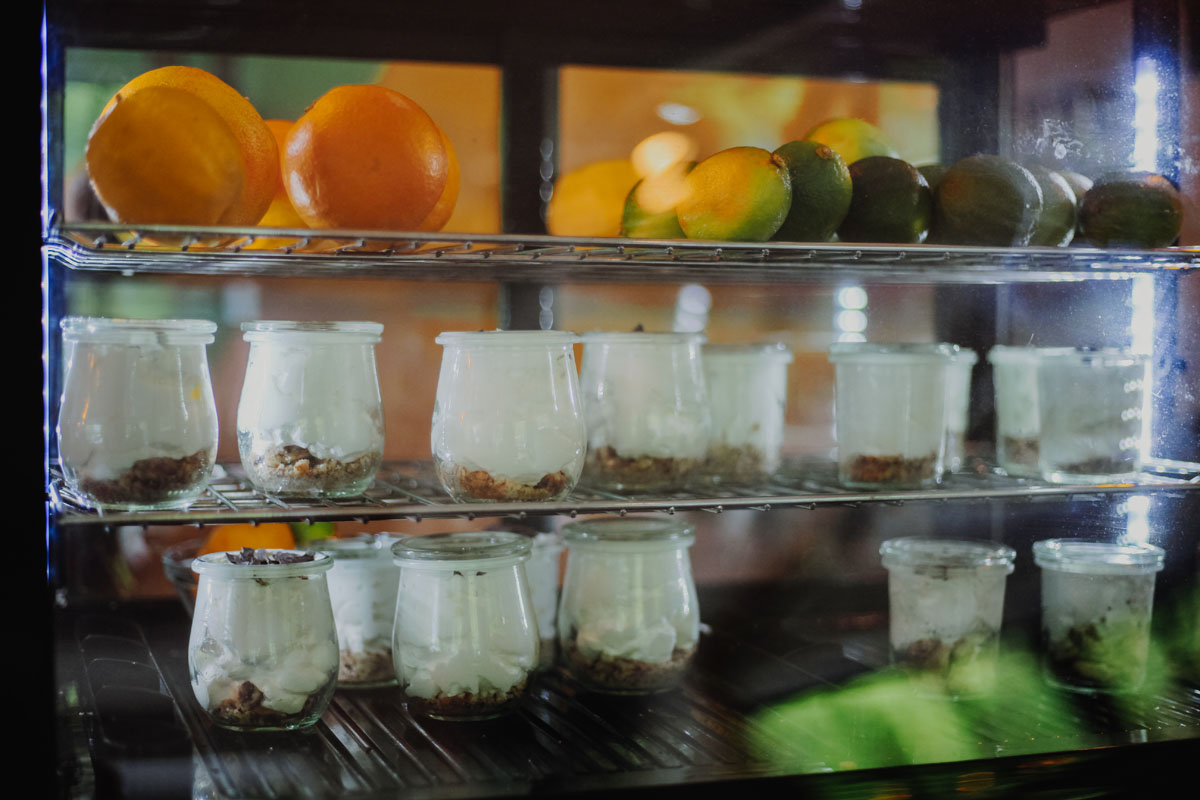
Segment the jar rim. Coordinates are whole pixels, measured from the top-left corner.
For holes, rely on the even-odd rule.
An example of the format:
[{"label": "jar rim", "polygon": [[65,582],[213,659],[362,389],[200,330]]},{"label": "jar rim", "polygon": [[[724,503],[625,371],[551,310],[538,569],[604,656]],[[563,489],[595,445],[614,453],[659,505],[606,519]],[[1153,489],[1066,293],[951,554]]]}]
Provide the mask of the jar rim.
[{"label": "jar rim", "polygon": [[585,345],[589,343],[614,343],[638,345],[688,344],[695,343],[702,344],[706,342],[706,337],[703,333],[695,332],[648,332],[642,331],[628,332],[598,331],[583,332],[581,338]]},{"label": "jar rim", "polygon": [[[277,579],[312,575],[328,571],[333,565],[333,558],[323,553],[313,553],[314,560],[282,564],[237,564],[228,562],[228,555],[241,551],[226,551],[197,556],[192,562],[192,570],[201,576],[206,575],[229,580]],[[296,555],[307,555],[307,550],[266,548],[269,553],[286,553]]]},{"label": "jar rim", "polygon": [[60,321],[63,339],[69,342],[83,341],[105,343],[150,344],[156,342],[164,344],[212,344],[218,325],[214,322],[202,319],[147,319],[80,316],[67,316]]},{"label": "jar rim", "polygon": [[830,345],[828,357],[832,363],[852,362],[893,364],[940,363],[950,362],[954,357],[957,346],[944,343],[880,343],[858,342],[835,342]]},{"label": "jar rim", "polygon": [[951,343],[941,343],[946,345],[951,348],[950,357],[953,364],[960,365],[975,365],[978,361],[978,355],[975,350]]},{"label": "jar rim", "polygon": [[1039,567],[1066,572],[1095,574],[1148,573],[1157,572],[1164,568],[1165,552],[1161,547],[1148,544],[1107,542],[1071,539],[1051,539],[1035,542],[1033,546],[1034,561]]},{"label": "jar rim", "polygon": [[1067,347],[1044,347],[995,345],[988,351],[987,359],[989,363],[1011,364],[1015,363],[1028,364],[1035,363],[1043,354],[1059,352],[1071,352],[1074,348]]},{"label": "jar rim", "polygon": [[1016,555],[1015,549],[1002,544],[978,540],[933,539],[920,537],[900,537],[884,541],[879,548],[884,568],[901,567],[930,566],[954,569],[973,569],[997,567],[1007,568],[1008,573],[1012,571]]},{"label": "jar rim", "polygon": [[611,544],[642,545],[654,545],[668,548],[691,544],[694,540],[695,526],[680,519],[636,515],[619,517],[601,517],[574,521],[563,526],[563,535],[568,545],[607,545]]},{"label": "jar rim", "polygon": [[701,355],[706,359],[758,358],[776,360],[786,363],[791,363],[794,359],[794,354],[790,347],[780,342],[770,343],[720,344],[704,343]]},{"label": "jar rim", "polygon": [[441,562],[524,560],[529,556],[532,548],[531,538],[519,534],[505,531],[479,531],[475,532],[454,532],[402,537],[390,547],[392,555],[397,564],[431,564]]},{"label": "jar rim", "polygon": [[373,534],[364,533],[352,537],[330,538],[309,544],[312,551],[328,555],[334,559],[335,563],[344,561],[367,562],[386,558],[390,567],[390,557],[391,545],[399,540],[399,536],[386,533]]},{"label": "jar rim", "polygon": [[468,344],[473,346],[496,347],[569,345],[580,341],[579,335],[570,331],[546,330],[495,330],[441,332],[435,339],[435,343],[443,345],[453,345]]},{"label": "jar rim", "polygon": [[1052,348],[1038,354],[1039,361],[1050,360],[1057,362],[1072,362],[1073,366],[1118,367],[1123,366],[1136,366],[1144,363],[1146,359],[1145,354],[1135,353],[1123,348],[1094,348],[1078,347],[1076,348]]},{"label": "jar rim", "polygon": [[242,323],[243,339],[248,342],[288,339],[320,341],[341,341],[347,343],[379,343],[384,328],[383,324],[369,321],[309,321],[287,320],[253,320]]}]

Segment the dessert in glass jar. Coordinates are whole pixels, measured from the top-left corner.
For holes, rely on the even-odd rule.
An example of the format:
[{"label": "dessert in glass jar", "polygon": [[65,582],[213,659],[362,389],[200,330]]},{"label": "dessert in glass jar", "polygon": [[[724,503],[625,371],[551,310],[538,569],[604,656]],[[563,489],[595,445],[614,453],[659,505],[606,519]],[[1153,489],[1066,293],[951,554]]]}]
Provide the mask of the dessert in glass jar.
[{"label": "dessert in glass jar", "polygon": [[323,540],[315,544],[316,549],[334,559],[327,578],[339,645],[338,686],[349,688],[371,688],[394,684],[396,680],[393,663],[392,642],[400,571],[392,560],[391,545],[397,538],[386,534],[365,534],[351,538]]},{"label": "dessert in glass jar", "polygon": [[574,333],[553,331],[444,332],[435,339],[444,349],[432,422],[431,443],[435,466],[441,483],[454,500],[461,502],[521,502],[558,500],[575,487],[583,467],[587,444],[573,345],[579,339]]},{"label": "dessert in glass jar", "polygon": [[583,335],[584,347],[582,378],[588,449],[584,480],[590,485],[609,490],[660,491],[683,488],[703,462],[707,452],[710,427],[710,413],[701,355],[702,335],[694,333],[623,333],[592,332]]},{"label": "dessert in glass jar", "polygon": [[764,479],[779,469],[783,442],[787,391],[787,367],[792,361],[792,352],[782,344],[750,345],[707,345],[703,347],[703,362],[710,405],[711,429],[707,455],[702,471],[713,482],[748,483]]},{"label": "dessert in glass jar", "polygon": [[325,574],[334,562],[326,555],[290,550],[244,549],[240,552],[214,553],[195,558],[192,567],[200,579],[188,647],[189,672],[194,696],[213,722],[222,727],[246,730],[287,730],[308,727],[319,719],[335,691],[338,669],[338,642]]},{"label": "dessert in glass jar", "polygon": [[1067,539],[1053,539],[1036,542],[1033,547],[1034,561],[1041,569],[1043,661],[1047,678],[1056,686],[1084,693],[1115,693],[1136,690],[1145,679],[1149,651],[1154,591],[1157,573],[1163,568],[1164,550],[1149,544],[1125,544]]},{"label": "dessert in glass jar", "polygon": [[395,670],[411,711],[444,720],[482,720],[513,711],[527,687],[530,676],[538,664],[539,642],[537,627],[524,567],[531,550],[530,538],[509,532],[463,532],[403,538],[392,546],[392,554],[401,571],[392,648]]},{"label": "dessert in glass jar", "polygon": [[1014,568],[1015,551],[1006,546],[989,542],[929,539],[906,537],[884,541],[880,549],[883,565],[888,571],[889,611],[889,638],[892,662],[952,696],[980,694],[989,690],[994,681],[1006,581]]},{"label": "dessert in glass jar", "polygon": [[561,653],[569,673],[584,686],[598,691],[617,694],[645,694],[673,689],[680,684],[694,656],[699,639],[699,608],[688,552],[694,538],[694,527],[675,519],[633,516],[591,519],[567,524],[563,530],[569,549],[557,623]]},{"label": "dessert in glass jar", "polygon": [[969,422],[971,380],[973,368],[979,357],[973,350],[962,348],[956,345],[947,345],[952,349],[946,375],[946,398],[945,402],[946,422],[946,444],[944,458],[944,468],[946,472],[957,472],[964,467],[966,434]]},{"label": "dessert in glass jar", "polygon": [[384,326],[371,322],[317,322],[261,321],[243,323],[244,339],[252,344],[237,416],[238,444],[242,464],[250,481],[263,492],[287,496],[332,497],[359,495],[369,487],[383,459],[384,424],[374,352]]},{"label": "dessert in glass jar", "polygon": [[214,464],[218,438],[218,423],[205,346],[213,342],[216,324],[205,320],[150,320],[67,317],[61,324],[66,355],[64,389],[57,428],[60,463],[69,488],[91,507],[118,509],[166,509],[186,506],[203,491]]},{"label": "dessert in glass jar", "polygon": [[831,345],[829,359],[835,366],[835,415],[839,482],[851,488],[907,488],[930,487],[941,483],[944,460],[946,424],[945,414],[946,376],[952,353],[950,344],[881,344],[841,342]]},{"label": "dessert in glass jar", "polygon": [[[1020,477],[1039,477],[1040,423],[1038,400],[1038,372],[1039,354],[1054,351],[1047,348],[998,346],[990,350],[987,357],[993,368],[996,417],[996,451],[998,465],[1009,475]],[[1069,352],[1069,348],[1059,348],[1060,351]]]}]

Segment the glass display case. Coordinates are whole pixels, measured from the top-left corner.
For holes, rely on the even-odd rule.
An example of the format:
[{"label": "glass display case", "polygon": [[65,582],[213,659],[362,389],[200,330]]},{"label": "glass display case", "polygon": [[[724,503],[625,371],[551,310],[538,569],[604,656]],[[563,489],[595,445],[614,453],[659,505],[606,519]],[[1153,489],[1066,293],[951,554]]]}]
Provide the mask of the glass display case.
[{"label": "glass display case", "polygon": [[[411,4],[257,0],[55,0],[44,5],[42,305],[46,573],[54,647],[55,766],[58,796],[478,797],[638,790],[681,794],[708,787],[821,796],[1046,796],[1062,788],[1130,795],[1178,771],[1200,744],[1200,88],[1200,12],[1179,0],[1021,0],[1004,4],[947,0],[698,0]],[[339,689],[310,731],[237,732],[214,725],[192,691],[187,649],[199,551],[319,548],[313,537],[503,531],[555,539],[571,520],[633,516],[677,521],[687,534],[699,634],[679,689],[620,697],[589,691],[546,636],[510,712],[494,720],[443,722],[410,708],[398,687]],[[553,491],[449,495],[431,453],[431,420],[444,427],[443,333],[553,330],[555,373],[542,404],[521,401],[526,382],[488,351],[489,370],[460,366],[484,426],[462,430],[501,458],[551,471],[533,426],[573,390],[597,460],[591,420],[604,403],[559,374],[587,363],[581,343],[644,331],[692,341],[688,406],[746,427],[753,414],[704,407],[703,349],[784,355],[760,399],[771,408],[769,450],[751,469],[644,490],[581,478]],[[87,422],[70,384],[61,324],[69,317],[206,320],[217,325],[206,354],[217,423],[216,462],[203,492],[184,507],[93,507],[60,467],[60,410]],[[242,325],[369,325],[382,410],[372,411],[373,479],[367,488],[305,497],[263,490],[239,460],[238,412],[249,352]],[[1113,544],[1096,581],[1128,567],[1121,553],[1156,552],[1155,568],[1138,568],[1138,625],[1122,639],[1117,592],[1084,587],[1052,660],[1045,650],[1043,569],[1034,545],[1051,540]],[[429,184],[372,184],[373,168],[304,161],[302,136],[344,135],[353,154],[378,126],[373,106],[331,89],[385,88],[422,142]],[[1004,555],[1001,566],[918,558],[903,611],[916,635],[892,642],[883,543],[905,537]],[[281,182],[181,168],[246,146],[212,109],[280,122]],[[833,358],[858,342],[884,353],[972,353],[950,392],[940,357],[887,381],[863,358],[853,385],[871,401],[838,418]],[[183,79],[129,89],[152,69],[198,69],[235,89],[236,100],[206,100]],[[678,365],[662,353],[653,366],[620,374],[631,399]],[[170,218],[186,180],[218,182],[195,193],[204,223]],[[986,612],[986,681],[973,681],[975,617]],[[333,353],[312,385],[337,398],[345,359]],[[941,444],[887,448],[919,426]],[[888,460],[921,464],[920,480],[897,480]],[[242,223],[253,184],[266,211]],[[838,464],[851,456],[866,478],[847,481]],[[339,186],[331,212],[311,186]],[[541,570],[528,612],[546,607]],[[340,406],[333,400],[312,413],[315,427]],[[663,424],[687,427],[689,417],[667,409]],[[706,453],[708,434],[676,435]],[[128,126],[120,136],[97,133],[113,119]],[[654,576],[638,575],[639,592],[655,595]]]}]

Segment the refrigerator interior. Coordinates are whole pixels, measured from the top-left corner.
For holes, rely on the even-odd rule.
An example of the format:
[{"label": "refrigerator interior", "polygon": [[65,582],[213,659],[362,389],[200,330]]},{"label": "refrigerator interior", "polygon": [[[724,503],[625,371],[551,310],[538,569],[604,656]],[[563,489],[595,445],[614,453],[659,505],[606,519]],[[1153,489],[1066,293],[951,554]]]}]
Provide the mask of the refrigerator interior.
[{"label": "refrigerator interior", "polygon": [[[46,4],[44,292],[48,584],[54,596],[55,775],[60,796],[478,797],[599,791],[693,792],[698,785],[821,796],[1050,796],[1063,786],[1119,795],[1179,769],[1200,736],[1200,168],[1200,18],[1185,2],[1031,0],[1002,4],[949,2],[717,2],[454,4],[421,10],[362,0],[342,4],[178,1],[166,9],[142,0]],[[579,516],[669,513],[696,525],[692,557],[703,622],[700,650],[683,689],[642,699],[588,694],[558,667],[537,674],[518,711],[500,721],[443,723],[409,713],[396,689],[341,690],[311,732],[254,734],[216,728],[193,697],[188,671],[187,554],[219,524],[335,524],[337,532],[556,531]],[[979,151],[1090,175],[1133,168],[1163,173],[1183,196],[1184,222],[1177,246],[1152,250],[779,242],[637,241],[594,233],[552,235],[545,216],[559,178],[593,164],[628,160],[637,144],[662,131],[685,134],[699,158],[731,146],[779,147],[829,117],[873,120],[911,164],[950,163]],[[429,425],[442,355],[437,333],[493,329],[630,330],[703,331],[712,343],[782,342],[790,348],[782,468],[763,483],[626,495],[581,485],[564,500],[545,503],[451,503],[430,465]],[[294,119],[332,86],[376,82],[411,96],[442,126],[461,159],[462,184],[455,212],[441,233],[257,233],[111,224],[89,189],[83,151],[93,122],[115,90],[143,71],[170,64],[201,66],[240,89],[266,118]],[[66,366],[58,323],[68,315],[212,319],[219,327],[208,353],[219,421],[218,466],[206,494],[184,511],[92,511],[62,479],[54,430]],[[238,458],[236,413],[249,350],[238,325],[253,319],[375,320],[385,326],[376,354],[386,419],[385,463],[373,487],[359,498],[305,502],[266,496],[248,484]],[[1123,348],[1147,358],[1143,469],[1135,480],[1087,485],[1008,476],[997,468],[992,346]],[[855,490],[837,481],[832,342],[951,342],[975,350],[964,466],[931,489]],[[879,545],[900,536],[993,541],[1017,552],[1006,586],[996,692],[960,700],[915,692],[888,649],[889,591]],[[1042,678],[1041,577],[1031,546],[1047,537],[1149,543],[1166,551],[1156,583],[1148,676],[1140,691],[1110,696],[1069,693]]]}]

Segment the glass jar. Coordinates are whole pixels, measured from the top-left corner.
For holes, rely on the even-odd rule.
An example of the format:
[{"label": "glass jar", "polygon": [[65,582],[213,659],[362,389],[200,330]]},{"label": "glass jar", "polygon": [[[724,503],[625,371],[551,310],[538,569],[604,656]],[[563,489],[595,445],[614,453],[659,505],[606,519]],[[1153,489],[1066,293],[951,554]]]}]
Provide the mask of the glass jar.
[{"label": "glass jar", "polygon": [[979,358],[975,351],[954,345],[947,345],[952,349],[946,376],[946,398],[945,402],[946,422],[946,447],[944,457],[944,470],[951,473],[961,470],[964,464],[966,434],[969,422],[972,371]]},{"label": "glass jar", "polygon": [[678,687],[696,651],[699,638],[699,607],[688,551],[694,540],[694,527],[676,519],[632,516],[590,519],[567,524],[563,530],[569,551],[558,617],[559,644],[566,666],[573,677],[590,689],[617,694],[646,694]]},{"label": "glass jar", "polygon": [[1142,454],[1145,357],[1112,347],[1098,350],[1082,349],[1045,351],[1039,354],[1038,395],[1055,401],[1039,403],[1040,446],[1039,451],[1039,470],[1046,481],[1072,483],[1107,483],[1134,478],[1141,469]]},{"label": "glass jar", "polygon": [[[334,563],[327,555],[285,550],[246,550],[239,553],[211,553],[192,561],[200,582],[188,646],[189,673],[195,698],[216,724],[222,727],[247,730],[289,730],[310,726],[319,719],[335,691],[338,668],[338,642],[325,574]],[[251,563],[236,563],[246,557]]]},{"label": "glass jar", "polygon": [[682,488],[705,460],[710,428],[708,398],[701,358],[702,334],[693,333],[618,333],[596,332],[584,334],[582,377],[588,444],[585,480],[590,485],[609,490],[668,490]]},{"label": "glass jar", "polygon": [[900,344],[836,343],[831,345],[829,359],[835,366],[835,413],[839,482],[854,488],[905,488],[930,487],[941,483],[944,460],[946,423],[945,415],[946,377],[953,350],[947,344]]},{"label": "glass jar", "polygon": [[186,506],[204,490],[214,463],[218,440],[218,423],[205,346],[213,342],[216,323],[203,320],[148,320],[69,317],[61,321],[66,360],[64,388],[57,428],[60,463],[68,486],[90,507],[117,509],[166,509]]},{"label": "glass jar", "polygon": [[248,479],[260,490],[269,494],[308,497],[336,497],[358,495],[369,487],[383,459],[384,423],[373,346],[378,343],[384,326],[373,322],[315,322],[259,321],[243,323],[244,338],[251,346],[237,417],[239,454]]},{"label": "glass jar", "polygon": [[1038,404],[1038,386],[1037,373],[1040,348],[996,346],[989,351],[987,358],[993,369],[996,417],[996,454],[998,464],[1007,474],[1018,477],[1039,477],[1040,423]]},{"label": "glass jar", "polygon": [[559,582],[561,569],[561,557],[565,547],[562,535],[555,532],[542,532],[533,536],[531,555],[525,566],[537,622],[540,645],[540,666],[544,668],[552,666],[556,649],[556,622],[559,597]]},{"label": "glass jar", "polygon": [[511,532],[466,532],[407,537],[391,546],[395,562],[401,569],[393,643],[394,667],[411,711],[444,720],[477,720],[491,718],[513,710],[526,690],[530,673],[537,667],[539,643],[537,627],[524,567],[531,551],[531,539]]},{"label": "glass jar", "polygon": [[1149,544],[1123,544],[1063,539],[1037,541],[1033,546],[1034,561],[1041,569],[1043,661],[1048,680],[1056,686],[1085,693],[1132,691],[1144,682],[1149,651],[1153,598],[1157,572],[1163,568],[1164,550]]},{"label": "glass jar", "polygon": [[711,429],[703,473],[714,482],[749,483],[765,479],[780,467],[783,442],[787,392],[787,368],[793,359],[791,351],[782,344],[754,345],[707,345],[703,347],[703,363],[710,405]]},{"label": "glass jar", "polygon": [[371,688],[394,684],[396,680],[393,662],[392,643],[399,579],[399,572],[392,557],[391,546],[397,538],[384,534],[375,535],[366,534],[352,538],[321,540],[314,545],[317,550],[331,557],[334,561],[327,578],[340,651],[338,685],[347,688]]},{"label": "glass jar", "polygon": [[444,349],[433,416],[431,442],[435,466],[441,483],[454,500],[461,502],[509,502],[554,501],[567,495],[575,486],[582,471],[587,444],[573,344],[579,340],[574,333],[551,331],[444,332],[435,339]]},{"label": "glass jar", "polygon": [[906,537],[884,541],[880,549],[883,565],[888,571],[889,613],[889,638],[892,662],[950,695],[972,695],[989,691],[994,681],[1007,575],[1014,571],[1015,550],[1007,546],[986,542],[930,539]]}]

